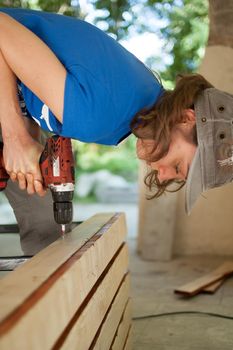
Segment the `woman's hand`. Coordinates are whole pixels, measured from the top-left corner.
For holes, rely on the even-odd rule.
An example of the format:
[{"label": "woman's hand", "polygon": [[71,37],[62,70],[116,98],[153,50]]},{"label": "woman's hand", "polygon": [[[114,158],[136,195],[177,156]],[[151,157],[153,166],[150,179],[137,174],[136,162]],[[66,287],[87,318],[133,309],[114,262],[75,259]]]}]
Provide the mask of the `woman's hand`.
[{"label": "woman's hand", "polygon": [[4,158],[5,168],[10,177],[13,182],[18,181],[19,186],[21,190],[27,189],[28,194],[36,193],[41,196],[45,195],[46,191],[43,185],[43,181],[40,169],[39,162],[40,157],[43,150],[43,146],[36,141],[32,139],[30,135],[25,136],[25,138],[23,139],[12,138],[4,141],[3,156]]}]

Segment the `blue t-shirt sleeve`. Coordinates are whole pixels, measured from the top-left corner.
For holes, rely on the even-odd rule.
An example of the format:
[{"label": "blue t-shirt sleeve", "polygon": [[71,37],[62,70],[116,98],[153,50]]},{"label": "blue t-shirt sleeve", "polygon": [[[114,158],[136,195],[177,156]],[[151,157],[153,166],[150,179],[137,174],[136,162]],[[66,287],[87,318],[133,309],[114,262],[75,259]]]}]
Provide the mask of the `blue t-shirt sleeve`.
[{"label": "blue t-shirt sleeve", "polygon": [[111,116],[116,112],[110,94],[105,86],[94,77],[90,72],[80,65],[74,65],[67,70],[64,95],[64,101],[63,122],[62,126],[58,121],[58,128],[60,128],[60,132],[63,136],[67,136],[78,139],[84,142],[97,142],[102,139],[102,138],[112,134],[116,127],[116,120]]}]

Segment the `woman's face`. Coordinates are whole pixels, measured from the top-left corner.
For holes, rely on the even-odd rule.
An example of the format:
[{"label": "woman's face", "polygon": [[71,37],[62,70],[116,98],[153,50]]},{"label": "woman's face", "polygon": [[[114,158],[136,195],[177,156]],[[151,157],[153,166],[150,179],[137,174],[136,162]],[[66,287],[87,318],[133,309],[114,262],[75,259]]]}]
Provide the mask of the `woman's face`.
[{"label": "woman's face", "polygon": [[195,118],[193,110],[192,112],[193,116],[190,120],[186,120],[185,122],[177,124],[171,132],[171,141],[168,152],[165,156],[160,159],[156,161],[150,160],[157,155],[155,153],[159,151],[159,145],[152,154],[151,152],[155,146],[155,140],[149,140],[137,139],[137,155],[139,159],[145,160],[150,167],[154,170],[158,171],[158,178],[161,183],[167,180],[187,180],[188,172],[194,156],[197,146],[194,142],[193,139],[195,124]]}]

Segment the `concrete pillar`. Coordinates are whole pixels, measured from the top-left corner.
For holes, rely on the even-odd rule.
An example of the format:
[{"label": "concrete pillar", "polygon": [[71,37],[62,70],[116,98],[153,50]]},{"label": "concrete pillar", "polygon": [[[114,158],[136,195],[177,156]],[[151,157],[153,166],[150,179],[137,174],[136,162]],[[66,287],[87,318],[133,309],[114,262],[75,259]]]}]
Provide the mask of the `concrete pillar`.
[{"label": "concrete pillar", "polygon": [[147,171],[144,161],[140,163],[140,177],[139,181],[140,185],[139,214],[138,251],[145,260],[155,260],[166,261],[171,259],[173,248],[173,236],[175,225],[176,205],[177,197],[177,193],[169,193],[157,199],[147,200],[146,197],[146,187],[143,180]]},{"label": "concrete pillar", "polygon": [[[174,246],[174,253],[184,255],[200,254],[233,255],[233,183],[220,188],[211,190],[205,193],[198,201],[189,217],[185,213],[183,208],[184,198],[184,194],[180,193],[178,199],[176,228],[175,229],[176,240]],[[206,49],[205,56],[200,67],[199,72],[216,87],[233,94],[233,48],[222,46],[211,46]]]}]

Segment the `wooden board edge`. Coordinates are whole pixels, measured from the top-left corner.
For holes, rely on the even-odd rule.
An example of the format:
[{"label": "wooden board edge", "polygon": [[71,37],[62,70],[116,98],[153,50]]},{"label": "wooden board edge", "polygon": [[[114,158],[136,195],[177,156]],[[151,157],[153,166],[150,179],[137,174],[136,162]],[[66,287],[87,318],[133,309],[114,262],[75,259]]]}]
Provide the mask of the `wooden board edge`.
[{"label": "wooden board edge", "polygon": [[132,345],[133,347],[132,340],[132,326],[130,326],[127,336],[125,344],[123,350],[132,350]]},{"label": "wooden board edge", "polygon": [[68,349],[80,347],[80,349],[88,349],[90,346],[96,334],[113,299],[126,272],[128,265],[128,252],[125,244],[111,265],[103,278],[88,298],[88,301],[82,305],[81,313],[79,310],[74,316],[63,333],[54,346],[52,350],[61,349]]},{"label": "wooden board edge", "polygon": [[[54,289],[50,290],[49,297],[43,298],[41,302],[36,304],[34,308],[29,310],[28,314],[24,317],[0,337],[0,346],[1,350],[30,348],[34,350],[51,349],[57,341],[70,325],[73,321],[77,319],[84,309],[100,284],[117,258],[121,257],[122,261],[120,265],[124,268],[123,264],[128,264],[128,253],[126,244],[124,243],[114,257],[96,283],[85,297],[85,299],[78,295],[82,293],[82,282],[85,277],[85,271],[80,277],[76,284],[75,288],[73,288],[73,282],[77,280],[71,280],[72,286],[72,292],[70,292],[67,282],[67,278],[61,279]],[[79,275],[79,270],[73,270],[73,276]],[[26,334],[29,328],[30,332],[27,337],[22,336],[22,334]],[[68,318],[66,308],[70,307],[70,312],[68,312]],[[128,266],[125,266],[125,272],[126,272]],[[86,259],[90,261],[90,256]],[[67,301],[66,299],[69,294],[69,298]],[[64,299],[65,304],[62,303]],[[80,300],[76,301],[79,298]]]},{"label": "wooden board edge", "polygon": [[122,315],[123,314],[129,298],[130,286],[130,277],[128,272],[123,278],[119,287],[109,308],[104,318],[102,323],[95,336],[89,350],[109,350],[110,347],[116,332],[121,319]]},{"label": "wooden board edge", "polygon": [[[43,284],[37,283],[37,281],[31,290],[26,290],[23,295],[18,296],[18,291],[22,282],[18,281],[19,285],[10,279],[9,288],[13,289],[9,297],[10,290],[5,296],[0,287],[0,305],[2,305],[1,311],[0,334],[4,334],[7,330],[25,314],[32,305],[38,302],[38,298],[43,297],[48,291],[58,280],[63,275],[70,269],[72,265],[76,263],[83,253],[89,249],[89,247],[94,245],[100,239],[107,236],[110,238],[113,230],[123,226],[124,228],[124,218],[121,216],[113,216],[116,220],[112,223],[109,219],[102,227],[102,231],[100,230],[92,236],[92,238],[83,245],[67,260],[51,275],[45,280]],[[116,237],[116,249],[118,249],[124,240],[125,234],[124,232],[120,232]],[[37,275],[32,271],[32,279],[36,279]],[[20,276],[24,270],[24,269],[20,271]],[[15,295],[16,300],[12,299]],[[8,301],[9,305],[5,305]],[[27,284],[24,288],[26,289]]]},{"label": "wooden board edge", "polygon": [[224,263],[218,267],[218,268],[211,272],[195,280],[180,287],[175,289],[174,291],[176,294],[180,294],[186,296],[193,296],[197,294],[204,288],[226,277],[231,275],[233,272],[233,261],[229,261]]},{"label": "wooden board edge", "polygon": [[110,348],[112,350],[122,350],[124,346],[127,336],[128,330],[131,324],[132,314],[132,301],[130,297],[123,313],[116,332]]},{"label": "wooden board edge", "polygon": [[225,281],[226,281],[227,277],[225,278],[224,278],[216,282],[215,282],[208,286],[203,288],[200,292],[205,293],[213,294],[214,293],[222,286]]}]

